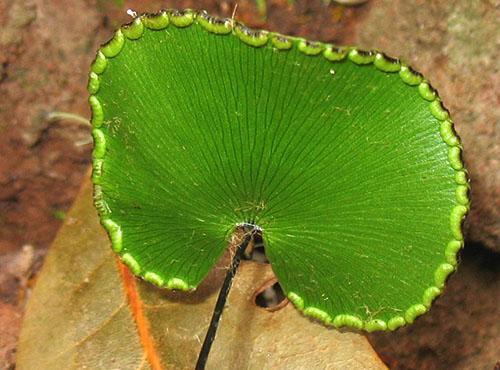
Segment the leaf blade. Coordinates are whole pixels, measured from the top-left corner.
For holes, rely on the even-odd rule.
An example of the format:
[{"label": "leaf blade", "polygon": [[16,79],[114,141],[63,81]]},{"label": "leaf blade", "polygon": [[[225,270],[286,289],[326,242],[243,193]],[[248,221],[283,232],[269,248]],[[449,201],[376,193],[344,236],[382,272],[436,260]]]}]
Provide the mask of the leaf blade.
[{"label": "leaf blade", "polygon": [[345,52],[332,47],[291,37],[292,48],[279,52],[272,40],[284,36],[251,31],[227,21],[217,21],[202,12],[190,27],[170,28],[163,32],[146,31],[140,40],[123,43],[117,57],[110,59],[96,96],[106,105],[107,123],[100,130],[107,143],[106,168],[97,185],[103,194],[116,222],[126,228],[124,243],[128,265],[138,274],[153,273],[162,286],[190,289],[198,285],[223,252],[232,231],[240,223],[255,223],[263,230],[273,268],[288,295],[300,296],[306,312],[336,325],[352,324],[357,328],[392,328],[425,312],[449,273],[445,250],[450,243],[462,243],[460,223],[468,208],[466,190],[457,197],[457,173],[466,177],[460,157],[460,141],[442,138],[442,127],[450,128],[449,114],[423,77],[398,61],[376,52],[351,49]]}]

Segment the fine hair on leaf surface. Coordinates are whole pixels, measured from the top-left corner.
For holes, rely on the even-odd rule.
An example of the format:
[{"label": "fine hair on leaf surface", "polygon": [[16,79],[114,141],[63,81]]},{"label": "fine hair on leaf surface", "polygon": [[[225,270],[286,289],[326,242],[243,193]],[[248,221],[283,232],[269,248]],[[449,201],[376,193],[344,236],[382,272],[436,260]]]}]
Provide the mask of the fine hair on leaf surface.
[{"label": "fine hair on leaf surface", "polygon": [[404,62],[378,51],[336,46],[266,31],[256,31],[230,19],[217,19],[200,10],[167,11],[142,15],[117,30],[113,38],[100,48],[90,71],[89,86],[94,141],[93,164],[94,202],[115,250],[133,273],[160,287],[181,290],[194,290],[222,256],[238,225],[251,224],[260,229],[270,263],[286,296],[304,314],[336,327],[346,326],[367,331],[397,329],[426,312],[444,287],[445,280],[456,267],[456,254],[463,245],[461,223],[469,208],[469,180],[461,159],[462,147],[449,113],[429,81]]}]

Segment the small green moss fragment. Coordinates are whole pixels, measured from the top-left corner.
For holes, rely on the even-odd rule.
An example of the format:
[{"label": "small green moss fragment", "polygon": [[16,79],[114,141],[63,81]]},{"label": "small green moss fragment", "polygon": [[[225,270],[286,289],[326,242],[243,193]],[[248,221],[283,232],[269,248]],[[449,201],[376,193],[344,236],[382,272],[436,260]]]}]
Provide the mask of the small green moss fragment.
[{"label": "small green moss fragment", "polygon": [[427,308],[422,304],[416,304],[412,306],[405,312],[405,321],[410,324],[414,322],[417,317],[420,316],[426,312],[427,312]]},{"label": "small green moss fragment", "polygon": [[333,323],[336,328],[340,328],[345,326],[357,329],[363,329],[363,321],[359,318],[351,315],[341,314],[342,315],[338,315],[333,319]]},{"label": "small green moss fragment", "polygon": [[453,146],[448,149],[448,157],[451,167],[456,170],[460,170],[463,168],[463,164],[461,158],[461,148],[458,146]]},{"label": "small green moss fragment", "polygon": [[463,240],[462,227],[462,222],[464,218],[468,211],[468,208],[462,205],[456,205],[452,210],[450,218],[450,224],[453,235],[456,240]]},{"label": "small green moss fragment", "polygon": [[421,84],[422,79],[423,79],[421,74],[415,71],[410,67],[408,66],[402,65],[399,74],[402,80],[407,84],[412,86]]},{"label": "small green moss fragment", "polygon": [[456,267],[458,263],[457,258],[457,254],[459,251],[463,246],[463,241],[455,240],[449,242],[445,250],[445,254],[446,262],[451,265],[455,267]]},{"label": "small green moss fragment", "polygon": [[164,280],[157,274],[153,272],[146,272],[144,275],[144,279],[149,282],[159,287],[162,287],[164,284]]},{"label": "small green moss fragment", "polygon": [[122,26],[121,31],[122,29],[122,33],[129,39],[132,40],[136,40],[140,38],[143,34],[144,30],[144,25],[142,22],[141,17],[139,17],[134,19],[134,21],[126,25]]},{"label": "small green moss fragment", "polygon": [[367,322],[364,327],[367,332],[381,331],[385,331],[387,328],[387,323],[384,321],[379,319],[375,319]]},{"label": "small green moss fragment", "polygon": [[373,62],[375,58],[375,54],[373,51],[369,51],[354,49],[352,49],[348,54],[348,58],[354,63],[360,65],[364,65],[369,64]]},{"label": "small green moss fragment", "polygon": [[190,290],[190,288],[187,282],[179,278],[172,278],[168,280],[167,285],[166,283],[167,288],[172,289],[184,291],[186,291]]},{"label": "small green moss fragment", "polygon": [[462,169],[463,170],[456,171],[455,174],[455,182],[458,184],[465,185],[469,183],[468,175],[466,170]]},{"label": "small green moss fragment", "polygon": [[62,210],[56,209],[55,211],[54,209],[52,213],[55,219],[63,221],[65,220],[67,216],[66,212]]},{"label": "small green moss fragment", "polygon": [[99,50],[97,53],[95,58],[91,66],[90,70],[98,75],[103,73],[107,66],[107,60],[104,54]]},{"label": "small green moss fragment", "polygon": [[430,307],[435,298],[441,294],[441,290],[437,287],[433,286],[426,289],[423,296],[423,303],[427,308],[431,308]]},{"label": "small green moss fragment", "polygon": [[397,72],[401,69],[401,65],[399,60],[394,58],[389,57],[385,55],[382,53],[377,53],[375,56],[374,63],[375,67],[385,72]]},{"label": "small green moss fragment", "polygon": [[281,50],[288,50],[293,47],[293,43],[291,39],[283,35],[279,34],[272,34],[271,39],[272,44],[276,49]]},{"label": "small green moss fragment", "polygon": [[443,289],[447,278],[453,272],[455,268],[452,264],[446,263],[441,263],[436,270],[434,275],[435,283],[438,288]]},{"label": "small green moss fragment", "polygon": [[135,259],[133,256],[128,253],[126,253],[121,256],[121,258],[123,262],[131,271],[134,275],[138,275],[141,271],[141,268],[139,264]]},{"label": "small green moss fragment", "polygon": [[405,325],[406,323],[405,319],[401,316],[395,316],[388,321],[387,325],[389,329],[389,330],[393,331]]},{"label": "small green moss fragment", "polygon": [[430,103],[429,108],[433,116],[437,119],[441,121],[444,121],[449,119],[449,113],[444,107],[440,99],[435,99],[434,101]]},{"label": "small green moss fragment", "polygon": [[104,115],[102,107],[99,100],[98,99],[95,95],[91,95],[88,100],[90,105],[92,114],[91,123],[94,128],[98,128],[101,127],[104,120]]},{"label": "small green moss fragment", "polygon": [[298,43],[298,50],[303,53],[307,55],[311,55],[312,56],[320,54],[324,49],[324,45],[322,43],[316,42],[311,42],[307,40],[300,40]]},{"label": "small green moss fragment", "polygon": [[91,94],[95,94],[98,92],[99,88],[99,83],[100,83],[98,74],[97,74],[94,72],[90,72],[89,77],[87,88],[88,92]]},{"label": "small green moss fragment", "polygon": [[119,253],[122,249],[122,231],[120,226],[110,219],[104,219],[101,223],[108,233],[110,237],[112,243],[112,247],[115,252]]},{"label": "small green moss fragment", "polygon": [[113,38],[101,47],[101,50],[105,57],[110,58],[114,57],[119,54],[124,44],[124,36],[120,28],[115,33]]},{"label": "small green moss fragment", "polygon": [[326,323],[331,323],[332,319],[330,315],[324,311],[315,307],[308,307],[304,309],[303,313],[307,316],[309,316],[319,320]]},{"label": "small green moss fragment", "polygon": [[437,95],[435,91],[432,87],[427,81],[424,81],[419,84],[418,89],[420,96],[424,99],[429,101],[433,101],[436,99]]},{"label": "small green moss fragment", "polygon": [[469,206],[469,186],[467,185],[458,185],[455,192],[457,202],[465,206]]},{"label": "small green moss fragment", "polygon": [[93,151],[92,156],[95,159],[101,159],[104,157],[106,150],[106,142],[104,133],[100,130],[98,129],[94,129],[92,130],[92,134],[94,141],[94,147]]},{"label": "small green moss fragment", "polygon": [[336,46],[331,45],[327,47],[326,47],[324,51],[323,52],[323,56],[328,60],[334,62],[338,62],[344,60],[347,56],[349,49],[345,48],[336,47]]},{"label": "small green moss fragment", "polygon": [[255,47],[261,47],[265,45],[268,41],[269,37],[269,33],[264,30],[253,30],[239,23],[237,23],[234,28],[235,33],[240,40],[249,45]]},{"label": "small green moss fragment", "polygon": [[168,14],[165,10],[155,14],[148,14],[142,15],[142,21],[145,26],[149,29],[154,30],[161,30],[167,27],[168,26],[170,22]]},{"label": "small green moss fragment", "polygon": [[290,292],[289,292],[287,296],[288,298],[294,305],[297,309],[302,310],[304,309],[304,302],[302,298],[298,295],[296,293]]},{"label": "small green moss fragment", "polygon": [[460,142],[453,128],[453,124],[449,119],[442,122],[441,121],[440,128],[440,133],[441,137],[446,144],[450,146],[456,146],[460,145]]},{"label": "small green moss fragment", "polygon": [[193,23],[196,16],[196,12],[190,9],[187,9],[183,10],[172,10],[169,15],[169,16],[171,23],[177,27],[182,28],[189,26]]},{"label": "small green moss fragment", "polygon": [[217,34],[229,34],[232,30],[232,21],[229,19],[223,19],[210,16],[206,11],[201,11],[197,17],[197,21],[203,28],[209,32]]}]

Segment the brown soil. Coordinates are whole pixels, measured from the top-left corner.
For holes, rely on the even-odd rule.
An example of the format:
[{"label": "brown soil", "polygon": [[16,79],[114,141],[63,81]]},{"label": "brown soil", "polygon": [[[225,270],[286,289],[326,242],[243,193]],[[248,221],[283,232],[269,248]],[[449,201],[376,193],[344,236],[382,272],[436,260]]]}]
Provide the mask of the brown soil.
[{"label": "brown soil", "polygon": [[[15,345],[25,302],[47,249],[75,195],[90,163],[89,127],[66,120],[50,123],[46,114],[55,111],[65,111],[88,117],[86,85],[88,68],[98,44],[106,40],[116,26],[131,19],[124,12],[129,7],[141,11],[154,11],[165,5],[164,0],[126,1],[122,7],[120,1],[52,0],[0,0],[0,368],[12,368],[15,360]],[[498,66],[495,62],[494,21],[498,4],[468,0],[439,3],[392,1],[373,1],[361,6],[349,8],[333,4],[326,6],[320,1],[298,1],[292,6],[285,0],[268,1],[267,18],[262,17],[251,0],[241,0],[237,10],[237,17],[249,25],[341,44],[361,43],[377,45],[422,64],[427,75],[434,75],[443,87],[445,101],[452,101],[451,109],[461,120],[459,128],[470,154],[467,158],[476,176],[477,201],[471,222],[471,240],[483,241],[491,248],[498,247],[498,154],[498,115],[494,76],[498,76]],[[494,319],[499,317],[499,256],[476,244],[471,244],[464,253],[464,263],[450,281],[449,288],[430,313],[409,328],[396,333],[370,335],[370,339],[382,357],[391,367],[405,369],[438,368],[491,369],[500,358],[499,326]],[[168,1],[169,6],[205,8],[214,14],[230,17],[235,5],[230,1],[186,1]],[[408,17],[407,27],[399,26],[395,44],[390,42],[391,28],[406,22],[393,21],[397,16]],[[422,57],[394,47],[405,40],[414,40],[405,47],[425,51]],[[454,25],[453,31],[461,37],[451,38],[442,22],[444,14]],[[418,37],[423,27],[431,28],[431,39]],[[474,9],[473,16],[459,18],[469,9]],[[493,69],[492,78],[479,72]],[[457,94],[465,97],[465,101],[454,99]],[[426,21],[420,23],[413,10]],[[494,46],[480,49],[478,43]],[[462,57],[477,63],[460,62]],[[480,30],[493,29],[492,35]],[[469,72],[465,77],[460,68]]]}]

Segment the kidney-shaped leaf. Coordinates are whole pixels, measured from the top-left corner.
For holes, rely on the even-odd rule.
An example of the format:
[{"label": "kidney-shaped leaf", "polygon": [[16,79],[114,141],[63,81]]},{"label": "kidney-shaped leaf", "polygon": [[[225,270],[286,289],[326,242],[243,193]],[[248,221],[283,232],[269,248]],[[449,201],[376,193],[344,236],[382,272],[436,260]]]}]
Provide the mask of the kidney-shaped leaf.
[{"label": "kidney-shaped leaf", "polygon": [[95,203],[117,253],[132,272],[161,287],[185,290],[195,289],[227,248],[229,238],[239,224],[251,224],[261,229],[271,266],[289,299],[306,314],[338,327],[349,326],[370,331],[398,328],[428,310],[433,299],[440,294],[447,276],[456,268],[456,252],[462,245],[461,222],[469,207],[467,175],[460,158],[461,146],[451,121],[435,90],[421,75],[403,63],[378,52],[338,47],[262,31],[253,31],[234,21],[216,19],[203,12],[166,11],[153,15],[144,15],[118,30],[112,39],[99,50],[90,75],[89,88],[93,114]]}]

